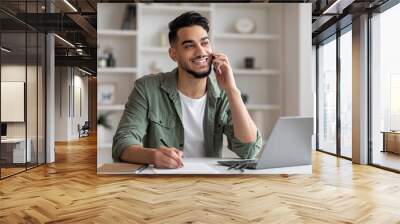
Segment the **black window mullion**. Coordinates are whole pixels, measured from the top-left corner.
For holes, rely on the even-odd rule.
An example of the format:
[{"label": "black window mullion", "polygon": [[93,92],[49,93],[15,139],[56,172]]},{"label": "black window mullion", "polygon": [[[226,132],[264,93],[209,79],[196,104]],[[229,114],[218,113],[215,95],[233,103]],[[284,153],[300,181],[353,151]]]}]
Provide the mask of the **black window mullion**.
[{"label": "black window mullion", "polygon": [[368,154],[367,156],[368,164],[373,164],[373,158],[372,125],[372,72],[372,63],[371,59],[372,55],[372,40],[371,42],[372,36],[372,12],[370,11],[368,12],[367,27],[367,48],[368,46],[367,52],[368,50],[367,57],[367,90],[367,109],[368,107],[367,116],[367,132],[368,138],[367,136],[368,143],[367,148],[368,146]]},{"label": "black window mullion", "polygon": [[[28,67],[28,27],[26,23],[25,24],[25,78],[24,99],[24,111],[25,131],[25,170],[27,170],[28,169],[27,162],[28,157],[27,152],[28,147],[27,136],[27,92],[27,85],[28,77],[27,79]],[[25,21],[27,21],[27,0],[25,2]]]},{"label": "black window mullion", "polygon": [[[39,164],[39,31],[36,31],[36,55],[37,59],[36,63],[36,166],[40,165]],[[37,0],[36,3],[36,13],[39,14],[39,1]]]},{"label": "black window mullion", "polygon": [[316,149],[319,150],[319,44],[317,44],[316,47],[316,84]]},{"label": "black window mullion", "polygon": [[339,29],[336,33],[336,153],[340,158],[341,156],[341,109],[340,105],[341,101],[341,74],[340,53],[340,39],[341,33]]}]

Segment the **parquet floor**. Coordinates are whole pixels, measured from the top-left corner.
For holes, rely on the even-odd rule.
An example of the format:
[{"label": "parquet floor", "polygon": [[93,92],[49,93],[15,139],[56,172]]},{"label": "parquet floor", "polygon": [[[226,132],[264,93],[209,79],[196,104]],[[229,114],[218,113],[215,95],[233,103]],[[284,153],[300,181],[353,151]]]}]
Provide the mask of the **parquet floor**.
[{"label": "parquet floor", "polygon": [[313,175],[222,176],[187,176],[183,177],[173,176],[164,177],[156,176],[135,177],[131,176],[96,176],[96,143],[93,137],[66,144],[57,144],[56,163],[34,169],[10,178],[0,181],[0,223],[211,223],[374,223],[400,223],[400,175],[368,166],[353,165],[350,161],[340,159],[318,152],[313,154]]}]

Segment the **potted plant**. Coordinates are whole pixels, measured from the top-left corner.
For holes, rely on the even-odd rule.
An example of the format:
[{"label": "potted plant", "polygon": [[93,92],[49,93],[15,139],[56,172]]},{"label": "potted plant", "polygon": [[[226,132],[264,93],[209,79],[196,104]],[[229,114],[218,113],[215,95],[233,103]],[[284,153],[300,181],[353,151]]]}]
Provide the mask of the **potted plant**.
[{"label": "potted plant", "polygon": [[97,118],[97,141],[100,143],[110,143],[112,140],[113,135],[112,132],[112,126],[110,122],[109,117],[112,113],[113,112],[107,112],[103,113],[100,113]]}]

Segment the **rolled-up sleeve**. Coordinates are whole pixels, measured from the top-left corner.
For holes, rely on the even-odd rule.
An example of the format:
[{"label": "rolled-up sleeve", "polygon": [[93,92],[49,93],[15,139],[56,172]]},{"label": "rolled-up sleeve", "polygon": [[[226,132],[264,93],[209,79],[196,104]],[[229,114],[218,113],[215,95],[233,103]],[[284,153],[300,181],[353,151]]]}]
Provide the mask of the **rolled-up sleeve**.
[{"label": "rolled-up sleeve", "polygon": [[120,161],[120,158],[123,152],[128,146],[142,144],[143,142],[143,137],[145,136],[148,123],[147,116],[148,106],[148,102],[146,97],[144,84],[142,80],[138,79],[140,80],[136,80],[135,85],[130,95],[121,119],[115,134],[113,138],[112,154],[114,161]]},{"label": "rolled-up sleeve", "polygon": [[232,122],[231,114],[228,111],[227,123],[224,128],[224,133],[227,137],[228,143],[228,148],[239,156],[240,158],[245,159],[252,159],[260,152],[262,145],[262,138],[260,133],[258,129],[257,131],[256,140],[252,142],[247,143],[243,143],[238,139],[235,137],[234,132],[234,128]]}]

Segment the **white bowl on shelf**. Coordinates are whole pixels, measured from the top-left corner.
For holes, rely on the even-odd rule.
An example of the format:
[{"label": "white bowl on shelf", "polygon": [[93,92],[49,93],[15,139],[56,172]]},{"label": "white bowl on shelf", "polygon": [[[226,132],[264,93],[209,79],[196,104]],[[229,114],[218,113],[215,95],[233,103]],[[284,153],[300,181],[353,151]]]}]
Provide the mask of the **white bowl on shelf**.
[{"label": "white bowl on shelf", "polygon": [[253,33],[255,31],[256,27],[255,21],[249,18],[240,18],[242,19],[238,19],[235,24],[235,28],[238,33],[246,33],[244,34]]}]

